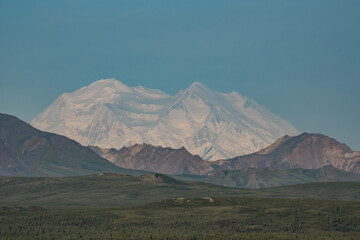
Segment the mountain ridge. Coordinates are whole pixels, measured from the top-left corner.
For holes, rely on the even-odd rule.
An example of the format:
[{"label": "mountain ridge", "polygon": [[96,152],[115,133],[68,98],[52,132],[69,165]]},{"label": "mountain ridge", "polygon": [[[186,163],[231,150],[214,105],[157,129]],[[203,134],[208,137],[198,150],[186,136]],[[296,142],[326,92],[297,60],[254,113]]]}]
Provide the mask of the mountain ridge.
[{"label": "mountain ridge", "polygon": [[234,158],[214,161],[206,161],[197,156],[191,154],[183,147],[179,149],[164,148],[160,146],[155,147],[148,144],[139,144],[129,147],[124,147],[118,150],[114,149],[103,149],[96,147],[90,147],[96,152],[116,165],[122,167],[175,175],[181,174],[200,175],[204,175],[213,172],[225,170],[236,170],[248,168],[265,168],[288,169],[296,168],[311,169],[317,169],[326,166],[331,166],[349,172],[356,173],[360,173],[360,153],[352,150],[346,145],[324,135],[304,133],[294,137],[291,137],[287,135],[277,140],[269,146],[257,152],[247,155],[239,156]]},{"label": "mountain ridge", "polygon": [[[99,156],[89,149],[72,140],[60,135],[41,131],[34,128],[28,124],[13,116],[5,114],[0,114],[0,175],[11,176],[60,176],[83,175],[106,171],[109,172],[132,172],[116,166],[105,159]],[[139,171],[133,171],[134,174]]]},{"label": "mountain ridge", "polygon": [[114,149],[102,149],[98,147],[90,146],[88,147],[98,154],[116,165],[123,168],[141,170],[173,175],[178,174],[188,174],[201,175],[213,170],[209,162],[202,159],[197,155],[192,155],[183,147],[178,149],[164,148],[160,146],[154,146],[147,144],[136,144],[130,147],[124,147],[118,150]]}]

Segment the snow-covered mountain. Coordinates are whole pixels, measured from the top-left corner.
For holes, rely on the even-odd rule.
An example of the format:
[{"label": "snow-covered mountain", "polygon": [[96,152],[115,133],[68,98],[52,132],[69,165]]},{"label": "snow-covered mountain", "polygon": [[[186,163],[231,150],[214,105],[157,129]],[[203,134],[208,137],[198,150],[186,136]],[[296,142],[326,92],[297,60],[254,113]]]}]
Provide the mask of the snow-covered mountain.
[{"label": "snow-covered mountain", "polygon": [[157,146],[176,148],[185,147],[191,154],[196,154],[207,160],[213,160],[229,158],[257,151],[269,145],[279,138],[285,135],[296,135],[300,132],[288,122],[270,112],[251,99],[240,95],[236,92],[222,93],[211,90],[204,85],[198,82],[193,83],[188,89],[181,91],[173,97],[159,90],[148,89],[141,86],[135,87],[129,87],[114,79],[102,79],[71,93],[65,93],[33,120],[30,124],[39,129],[64,135],[77,141],[84,145],[93,145],[105,148],[119,148],[136,144],[148,143]]}]

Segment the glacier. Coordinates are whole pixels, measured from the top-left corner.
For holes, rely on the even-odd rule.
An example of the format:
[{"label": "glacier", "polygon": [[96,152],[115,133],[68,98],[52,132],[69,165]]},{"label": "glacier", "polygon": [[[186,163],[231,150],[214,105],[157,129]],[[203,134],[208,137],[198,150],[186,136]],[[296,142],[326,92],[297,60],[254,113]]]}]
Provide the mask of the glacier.
[{"label": "glacier", "polygon": [[272,113],[250,98],[241,95],[236,92],[224,93],[211,90],[202,83],[196,82],[186,89],[173,96],[156,89],[149,89],[141,86],[135,87],[130,87],[115,79],[102,79],[71,93],[64,93],[58,98],[32,121],[31,125],[41,130],[64,135],[86,146],[91,145],[98,146],[102,148],[121,148],[144,143],[158,146],[176,148],[184,147],[191,153],[199,156],[206,160],[213,160],[224,159],[255,152],[270,145],[277,139],[285,135],[295,136],[301,133],[287,121]]}]

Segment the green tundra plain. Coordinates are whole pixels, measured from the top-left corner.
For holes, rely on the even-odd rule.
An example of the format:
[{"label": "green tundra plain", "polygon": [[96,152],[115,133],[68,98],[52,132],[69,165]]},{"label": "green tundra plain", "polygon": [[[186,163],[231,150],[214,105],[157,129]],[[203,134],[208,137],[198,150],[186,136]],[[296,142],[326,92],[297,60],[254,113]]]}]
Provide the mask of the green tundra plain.
[{"label": "green tundra plain", "polygon": [[98,174],[86,176],[59,178],[34,178],[0,177],[0,239],[360,239],[360,183],[352,182],[328,183],[313,183],[255,190],[228,188],[204,183],[180,181],[167,176],[156,174],[137,177],[120,174]]}]

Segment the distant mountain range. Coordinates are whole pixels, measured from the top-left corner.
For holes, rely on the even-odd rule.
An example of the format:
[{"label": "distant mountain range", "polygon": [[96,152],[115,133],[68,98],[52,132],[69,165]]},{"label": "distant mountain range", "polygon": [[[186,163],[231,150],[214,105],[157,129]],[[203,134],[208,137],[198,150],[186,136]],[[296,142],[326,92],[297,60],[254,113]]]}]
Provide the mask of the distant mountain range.
[{"label": "distant mountain range", "polygon": [[198,155],[205,160],[212,160],[225,159],[255,152],[269,145],[279,138],[285,135],[296,135],[301,133],[288,122],[270,112],[250,98],[242,96],[235,92],[227,93],[222,93],[211,90],[197,81],[187,89],[181,91],[173,97],[159,90],[149,89],[142,87],[129,87],[114,79],[103,79],[95,82],[74,92],[63,94],[31,122],[33,126],[41,130],[64,135],[84,145],[92,145],[104,148],[115,148],[130,147],[135,144],[147,143],[156,146],[175,148],[185,147],[191,154]]},{"label": "distant mountain range", "polygon": [[294,168],[313,169],[317,169],[326,166],[331,166],[346,171],[356,173],[360,173],[360,153],[352,150],[344,144],[340,143],[336,140],[320,134],[314,134],[304,133],[296,137],[284,136],[268,147],[252,154],[237,157],[232,159],[213,161],[204,161],[198,156],[191,155],[185,148],[175,149],[156,147],[147,144],[137,145],[130,147],[125,147],[119,150],[113,149],[101,149],[97,147],[90,147],[96,152],[116,165],[125,168],[135,169],[175,175],[180,174],[202,175],[213,172],[223,170],[235,170],[249,168],[261,168],[290,169]]},{"label": "distant mountain range", "polygon": [[134,174],[138,171],[133,171],[120,168],[99,156],[89,149],[66,137],[51,133],[43,132],[36,129],[24,122],[13,116],[4,114],[0,114],[0,176],[66,176],[91,174],[101,172],[117,172],[132,173]]},{"label": "distant mountain range", "polygon": [[265,168],[250,168],[238,170],[223,170],[217,171],[206,176],[174,176],[177,178],[183,180],[205,182],[223,186],[243,188],[250,188],[255,189],[260,188],[280,186],[316,182],[337,182],[360,181],[360,175],[348,172],[328,166],[316,169],[304,169],[298,168],[281,170],[283,169]]},{"label": "distant mountain range", "polygon": [[360,172],[360,153],[353,151],[346,145],[324,135],[305,133],[295,137],[284,136],[268,147],[255,153],[226,160],[206,161],[195,155],[190,154],[184,147],[177,149],[166,148],[144,144],[118,149],[102,149],[98,147],[85,147],[74,141],[63,136],[37,130],[26,123],[10,115],[0,114],[0,176],[61,176],[82,175],[103,172],[118,172],[136,175],[141,175],[147,172],[154,172],[175,175],[178,179],[204,182],[233,187],[250,188],[268,187],[311,182],[336,181],[360,181],[360,175],[354,174]]}]

